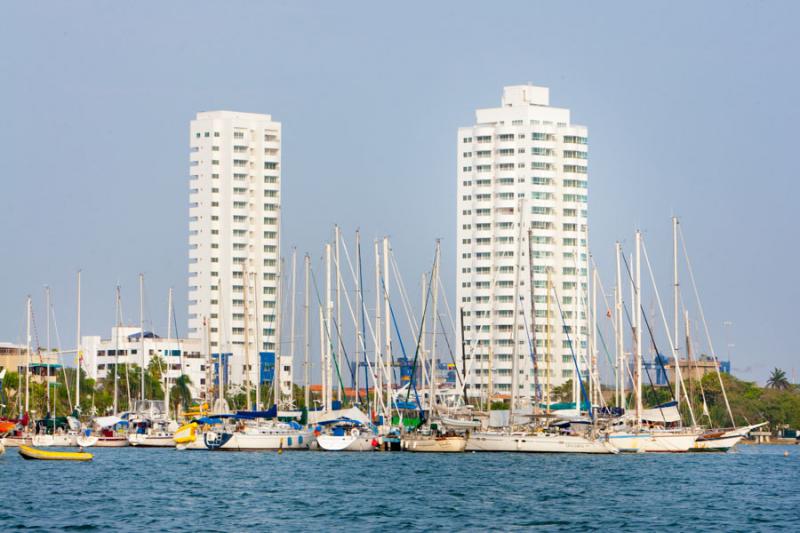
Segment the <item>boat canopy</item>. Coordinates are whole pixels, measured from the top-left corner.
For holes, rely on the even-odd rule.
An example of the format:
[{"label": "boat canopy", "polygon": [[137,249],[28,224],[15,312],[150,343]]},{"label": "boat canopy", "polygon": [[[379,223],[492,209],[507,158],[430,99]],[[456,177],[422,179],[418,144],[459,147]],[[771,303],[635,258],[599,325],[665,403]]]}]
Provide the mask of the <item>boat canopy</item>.
[{"label": "boat canopy", "polygon": [[114,426],[125,421],[121,418],[117,416],[107,416],[103,417],[98,417],[94,419],[94,424],[101,428],[106,428]]},{"label": "boat canopy", "polygon": [[254,419],[272,419],[277,417],[278,412],[277,407],[273,405],[271,408],[265,411],[237,411],[235,416],[237,418],[249,420]]},{"label": "boat canopy", "polygon": [[671,401],[650,409],[646,409],[642,411],[641,419],[644,421],[658,423],[668,423],[677,422],[682,419],[678,410],[676,401]]}]

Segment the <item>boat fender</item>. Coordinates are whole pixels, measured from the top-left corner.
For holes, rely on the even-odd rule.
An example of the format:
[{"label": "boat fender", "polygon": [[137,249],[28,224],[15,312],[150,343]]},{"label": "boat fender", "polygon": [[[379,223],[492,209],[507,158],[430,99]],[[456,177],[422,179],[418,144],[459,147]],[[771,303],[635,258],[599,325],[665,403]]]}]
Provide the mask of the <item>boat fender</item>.
[{"label": "boat fender", "polygon": [[358,429],[357,428],[353,428],[351,431],[351,435],[354,437],[358,437],[360,433]]}]

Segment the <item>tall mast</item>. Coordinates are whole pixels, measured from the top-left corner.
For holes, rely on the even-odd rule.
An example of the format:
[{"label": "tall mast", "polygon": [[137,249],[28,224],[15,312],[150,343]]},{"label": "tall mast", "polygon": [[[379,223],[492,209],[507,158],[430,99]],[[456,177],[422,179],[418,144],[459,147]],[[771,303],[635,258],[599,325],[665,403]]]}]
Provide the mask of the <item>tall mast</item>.
[{"label": "tall mast", "polygon": [[[116,321],[115,340],[115,353],[114,376],[114,387],[113,410],[115,416],[119,413],[118,397],[118,379],[119,357],[119,353],[120,349],[119,345],[120,339],[119,340],[121,326],[120,297],[120,288],[117,284],[115,294],[115,317]],[[127,371],[126,373],[126,380],[127,378]]]},{"label": "tall mast", "polygon": [[597,296],[598,274],[597,269],[595,266],[593,270],[591,291],[592,297],[590,310],[591,318],[590,325],[591,329],[589,339],[590,374],[589,378],[590,400],[590,410],[592,409],[592,405],[600,402],[595,397],[600,392],[595,386],[595,379],[599,379],[597,365]]},{"label": "tall mast", "polygon": [[[382,301],[380,286],[381,266],[379,246],[377,238],[374,242],[375,269],[375,334],[374,339],[375,367],[374,399],[382,406],[385,405],[381,399],[383,394],[382,384],[385,370],[382,365],[381,348],[381,328],[382,324],[381,311],[381,299]],[[391,416],[391,402],[388,409]]]},{"label": "tall mast", "polygon": [[275,359],[273,381],[274,403],[279,409],[282,397],[281,376],[281,358],[282,321],[283,281],[283,273],[284,269],[283,258],[278,262],[279,268],[277,276],[277,291],[276,306],[277,312],[276,316],[275,347]]},{"label": "tall mast", "polygon": [[384,306],[384,313],[385,329],[384,334],[385,342],[384,351],[386,358],[387,371],[386,376],[386,387],[390,407],[393,403],[393,358],[391,348],[391,313],[389,297],[390,284],[389,275],[389,241],[388,237],[383,237],[383,264]]},{"label": "tall mast", "polygon": [[205,351],[206,360],[205,363],[205,370],[206,368],[205,376],[204,399],[209,408],[212,404],[210,392],[211,391],[212,371],[211,373],[212,364],[210,338],[210,328],[209,319],[206,315],[203,320],[204,329]]},{"label": "tall mast", "polygon": [[[355,333],[354,366],[353,378],[354,400],[360,404],[360,386],[359,377],[360,357],[361,341],[362,343],[361,330],[362,324],[361,320],[363,309],[361,286],[362,273],[361,272],[361,266],[360,231],[356,230],[355,239],[356,237],[356,248],[357,256],[355,286]],[[365,397],[365,404],[369,406],[368,397]]]},{"label": "tall mast", "polygon": [[[428,376],[426,352],[427,347],[426,342],[426,332],[425,328],[427,324],[427,314],[423,313],[422,318],[421,327],[419,355],[423,388],[425,385],[425,381]],[[420,309],[425,309],[425,306],[427,298],[427,286],[426,273],[421,273],[421,305]],[[428,409],[433,410],[433,401],[432,397],[429,397]],[[431,367],[431,375],[432,373],[432,365]]]},{"label": "tall mast", "polygon": [[509,415],[510,426],[514,426],[514,413],[517,406],[517,400],[519,392],[519,344],[518,340],[519,322],[519,304],[520,296],[519,291],[521,279],[522,230],[523,226],[522,200],[518,200],[517,211],[519,216],[517,238],[517,248],[515,256],[515,271],[514,294],[514,305],[513,309],[514,317],[512,324],[513,331],[511,337],[513,344],[512,348],[511,383],[511,393]]},{"label": "tall mast", "polygon": [[225,377],[227,365],[223,356],[223,344],[222,340],[223,324],[223,309],[224,311],[223,301],[222,278],[218,277],[218,315],[217,326],[218,324],[217,347],[218,351],[217,355],[218,383],[217,392],[219,408],[222,409],[225,396]]},{"label": "tall mast", "polygon": [[325,291],[326,323],[325,351],[326,355],[325,362],[326,383],[325,398],[325,406],[328,411],[332,410],[333,390],[334,386],[333,382],[332,363],[332,344],[333,340],[332,331],[332,314],[333,310],[332,291],[332,275],[331,262],[332,248],[329,242],[325,247],[326,277]]},{"label": "tall mast", "polygon": [[431,351],[429,380],[431,411],[435,410],[436,400],[435,394],[436,390],[435,375],[436,377],[437,351],[437,336],[436,332],[437,328],[438,308],[438,296],[439,284],[438,279],[440,255],[440,242],[437,238],[434,266],[432,274],[432,306]]},{"label": "tall mast", "polygon": [[[580,353],[581,343],[580,320],[582,297],[584,293],[580,281],[576,281],[574,295],[575,306],[574,323],[574,332],[571,338],[577,364],[575,372],[575,376],[572,382],[572,387],[573,401],[579,414],[581,410],[580,391],[579,387],[581,369],[580,360],[581,362]],[[580,247],[575,247],[575,255],[576,275],[580,272],[578,259],[580,256]],[[577,280],[582,279],[581,275],[576,277]]]},{"label": "tall mast", "polygon": [[616,241],[615,246],[616,269],[615,318],[617,367],[617,406],[625,409],[625,384],[627,372],[624,350],[622,294],[621,259],[621,244]]},{"label": "tall mast", "polygon": [[292,367],[294,368],[295,355],[296,329],[296,294],[297,290],[296,279],[296,248],[293,247],[292,251],[291,268],[291,295],[290,340],[290,357],[289,357]]},{"label": "tall mast", "polygon": [[255,341],[256,345],[255,356],[256,367],[255,376],[255,411],[261,410],[261,352],[263,349],[263,326],[261,322],[262,318],[261,312],[264,310],[259,308],[259,300],[262,298],[263,292],[260,288],[259,282],[263,279],[263,272],[257,275],[254,272],[253,279],[253,284],[255,325]]},{"label": "tall mast", "polygon": [[169,373],[171,366],[169,358],[173,355],[170,346],[170,340],[172,337],[172,321],[171,321],[173,309],[173,289],[170,287],[168,291],[168,306],[167,329],[166,350],[164,376],[163,375],[164,385],[164,390],[165,406],[167,417],[169,420],[170,406],[170,400]]},{"label": "tall mast", "polygon": [[251,410],[251,396],[252,388],[251,371],[250,348],[249,321],[249,285],[250,281],[246,262],[243,266],[243,292],[244,314],[244,353],[243,378],[245,386],[245,391],[246,397],[244,409]]},{"label": "tall mast", "polygon": [[77,274],[77,301],[76,334],[76,397],[75,404],[77,408],[78,414],[80,417],[80,383],[82,359],[81,336],[81,271],[79,270]]},{"label": "tall mast", "polygon": [[[46,306],[46,330],[47,352],[47,358],[45,359],[45,363],[47,371],[47,379],[45,380],[47,405],[50,406],[50,386],[49,379],[51,372],[50,362],[50,357],[52,349],[51,344],[50,327],[51,299],[50,286],[45,286]],[[55,410],[54,408],[52,415],[55,425]]]},{"label": "tall mast", "polygon": [[31,297],[28,295],[26,305],[26,359],[25,382],[25,413],[29,413],[30,395],[30,375],[31,353],[31,320],[32,308]]},{"label": "tall mast", "polygon": [[633,310],[635,319],[635,326],[634,330],[635,342],[635,377],[636,399],[636,420],[637,426],[641,426],[642,404],[642,358],[641,311],[641,233],[637,229],[635,240],[635,266],[634,297],[635,301]]},{"label": "tall mast", "polygon": [[141,376],[141,390],[140,397],[143,402],[145,399],[145,345],[144,338],[145,334],[144,327],[144,279],[143,274],[140,273],[139,277],[140,309],[140,332]]},{"label": "tall mast", "polygon": [[335,326],[337,353],[337,363],[338,373],[340,377],[338,387],[338,398],[340,402],[344,403],[345,399],[343,386],[343,349],[341,313],[341,288],[340,253],[340,230],[338,225],[335,225],[334,237],[335,249],[335,269],[336,283],[335,287],[336,309],[336,328]]},{"label": "tall mast", "polygon": [[304,388],[304,404],[306,409],[310,409],[310,385],[309,380],[310,372],[309,361],[310,349],[309,319],[310,289],[309,291],[310,271],[310,258],[307,253],[304,258],[305,281],[304,298],[304,362],[303,366]]},{"label": "tall mast", "polygon": [[[674,308],[673,323],[673,347],[674,363],[676,367],[676,375],[680,374],[679,347],[679,301],[678,256],[677,236],[678,220],[674,215],[672,218],[673,242],[673,304]],[[681,384],[681,379],[675,379],[675,398],[680,406]]]},{"label": "tall mast", "polygon": [[552,287],[552,272],[551,267],[547,266],[547,292],[546,303],[547,307],[546,322],[546,385],[545,389],[546,407],[546,412],[549,417],[551,405],[551,371],[552,349],[552,326],[551,322],[552,312],[551,299]]}]

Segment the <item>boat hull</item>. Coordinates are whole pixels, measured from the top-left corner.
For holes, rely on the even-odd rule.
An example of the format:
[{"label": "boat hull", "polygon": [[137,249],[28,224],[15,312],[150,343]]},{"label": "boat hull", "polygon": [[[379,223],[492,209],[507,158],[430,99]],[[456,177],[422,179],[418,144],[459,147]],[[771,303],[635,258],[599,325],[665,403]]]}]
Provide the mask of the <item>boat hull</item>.
[{"label": "boat hull", "polygon": [[673,432],[644,431],[640,432],[613,432],[608,435],[608,442],[619,451],[625,453],[682,453],[690,451],[698,437],[697,433],[689,432]]},{"label": "boat hull", "polygon": [[467,441],[466,437],[454,436],[448,437],[415,437],[402,440],[402,446],[404,450],[412,452],[435,453],[456,453],[465,452]]},{"label": "boat hull", "polygon": [[350,435],[339,436],[329,435],[319,435],[316,439],[318,445],[321,450],[328,451],[372,451],[377,448],[373,444],[373,440],[377,442],[378,440],[377,436],[370,435],[360,435],[356,436]]},{"label": "boat hull", "polygon": [[581,436],[574,435],[526,434],[516,434],[484,432],[477,432],[470,435],[467,442],[466,451],[493,452],[555,453],[611,454],[618,453],[617,449],[603,440],[594,440]]},{"label": "boat hull", "polygon": [[33,445],[33,435],[24,435],[22,436],[7,436],[0,440],[6,447],[19,447],[24,445],[31,446]]},{"label": "boat hull", "polygon": [[97,447],[111,448],[126,447],[130,444],[125,436],[119,436],[107,437],[101,436],[97,437],[97,441],[94,446]]},{"label": "boat hull", "polygon": [[[206,449],[224,451],[264,451],[287,450],[308,450],[315,439],[312,431],[281,430],[283,431],[265,432],[256,431],[250,432],[218,432],[210,431],[202,434],[202,440]],[[194,449],[193,446],[186,449]]]},{"label": "boat hull", "polygon": [[64,452],[40,450],[30,446],[23,445],[19,447],[19,453],[25,460],[45,460],[68,461],[90,461],[94,458],[92,454],[84,452]]},{"label": "boat hull", "polygon": [[41,435],[36,435],[32,438],[33,446],[40,447],[74,447],[78,446],[76,434],[58,434],[54,435],[46,434]]},{"label": "boat hull", "polygon": [[131,446],[138,447],[153,447],[170,448],[176,445],[173,434],[166,433],[162,434],[151,435],[145,434],[132,434],[128,436],[128,441]]}]

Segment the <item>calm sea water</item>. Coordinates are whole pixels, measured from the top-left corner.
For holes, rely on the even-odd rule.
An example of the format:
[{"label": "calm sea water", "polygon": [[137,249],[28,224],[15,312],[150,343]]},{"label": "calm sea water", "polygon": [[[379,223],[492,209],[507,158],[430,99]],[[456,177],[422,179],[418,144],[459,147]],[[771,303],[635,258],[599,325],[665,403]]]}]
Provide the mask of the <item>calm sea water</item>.
[{"label": "calm sea water", "polygon": [[744,531],[800,528],[800,446],[741,446],[738,452],[725,454],[588,456],[509,454],[324,453],[320,452],[248,453],[179,452],[174,450],[95,449],[92,463],[24,462],[13,448],[0,458],[0,531],[101,530],[150,531],[379,530],[395,529],[490,530],[538,529],[601,530]]}]

